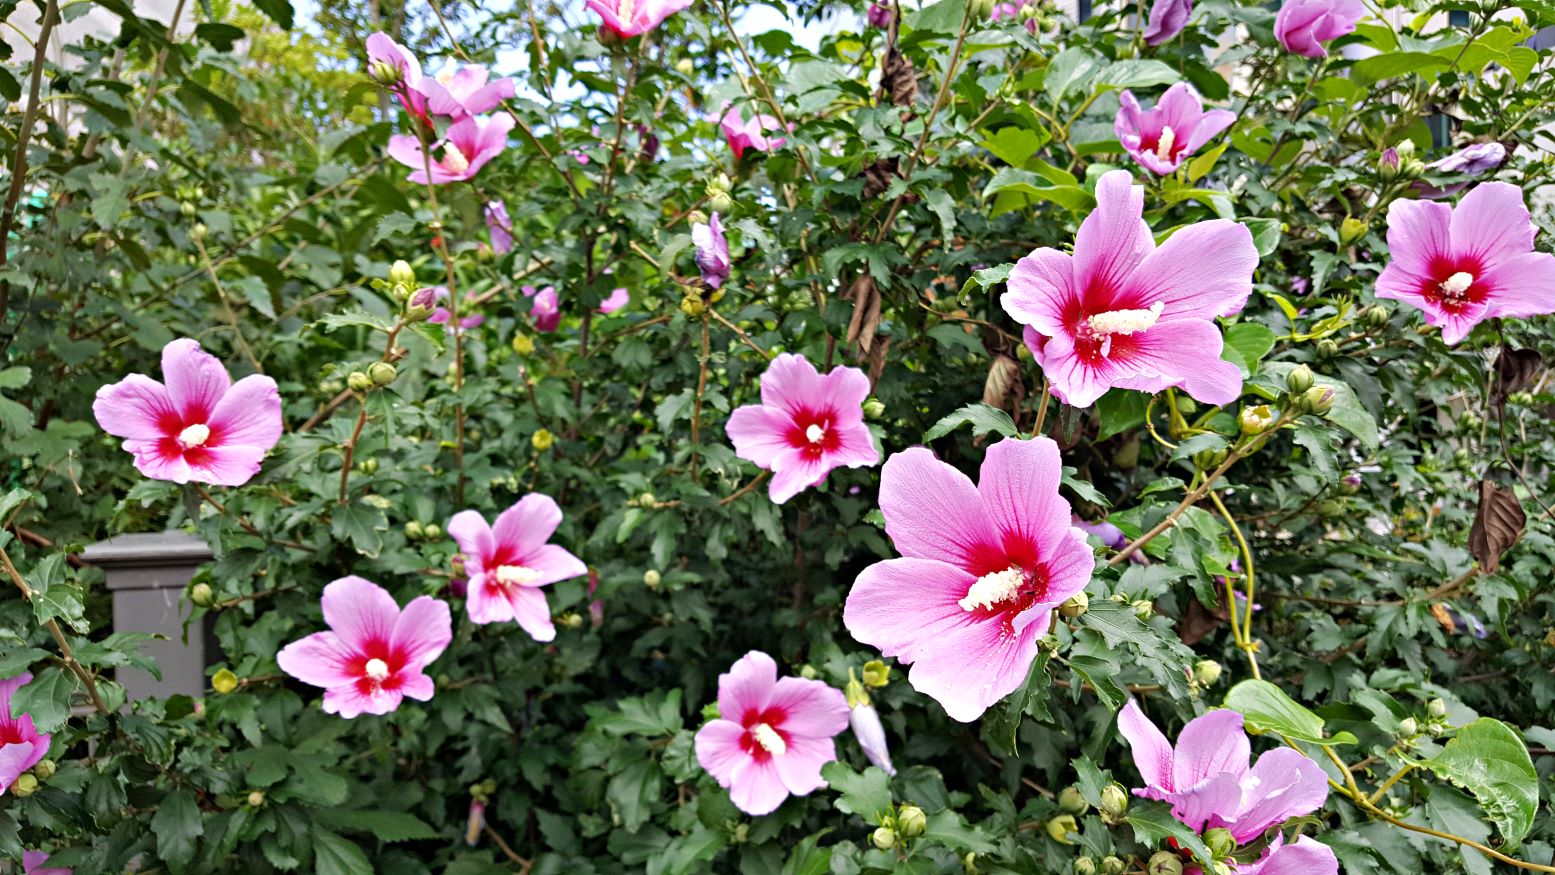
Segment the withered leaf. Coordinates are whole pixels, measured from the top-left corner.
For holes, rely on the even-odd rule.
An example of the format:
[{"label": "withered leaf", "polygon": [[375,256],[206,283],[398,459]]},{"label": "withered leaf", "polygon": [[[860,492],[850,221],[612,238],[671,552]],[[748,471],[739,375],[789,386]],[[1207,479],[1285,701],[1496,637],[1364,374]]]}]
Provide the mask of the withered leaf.
[{"label": "withered leaf", "polygon": [[1488,574],[1496,571],[1502,554],[1521,539],[1526,521],[1526,516],[1512,489],[1499,486],[1488,480],[1481,480],[1478,508],[1469,534],[1468,545],[1482,572]]},{"label": "withered leaf", "polygon": [[893,181],[899,177],[899,160],[896,156],[888,159],[879,159],[863,169],[864,185],[862,191],[862,198],[871,199],[877,197],[889,189]]},{"label": "withered leaf", "polygon": [[1013,358],[1004,354],[998,354],[991,360],[985,383],[982,403],[1008,411],[1014,410],[1011,400],[1020,384],[1019,375],[1019,363]]},{"label": "withered leaf", "polygon": [[1534,381],[1542,366],[1542,358],[1537,351],[1531,349],[1513,350],[1503,344],[1495,362],[1496,381],[1492,391],[1492,402],[1498,406],[1502,406],[1510,395],[1519,391]]},{"label": "withered leaf", "polygon": [[885,64],[882,71],[882,85],[888,91],[892,105],[904,108],[911,108],[916,101],[918,89],[916,71],[913,63],[892,46],[888,52]]},{"label": "withered leaf", "polygon": [[853,303],[854,307],[847,330],[846,340],[849,345],[855,346],[860,360],[868,356],[873,347],[881,313],[881,297],[877,286],[872,276],[866,272],[858,276],[849,286],[846,295]]}]

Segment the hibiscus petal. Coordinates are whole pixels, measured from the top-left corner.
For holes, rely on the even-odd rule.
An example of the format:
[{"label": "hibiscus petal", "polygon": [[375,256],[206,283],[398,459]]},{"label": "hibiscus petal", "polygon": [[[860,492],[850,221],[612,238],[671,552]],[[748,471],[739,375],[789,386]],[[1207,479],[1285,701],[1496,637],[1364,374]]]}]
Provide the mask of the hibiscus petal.
[{"label": "hibiscus petal", "polygon": [[699,764],[723,786],[727,787],[737,764],[750,756],[739,746],[745,732],[742,726],[728,719],[713,719],[700,728],[695,734],[694,747]]},{"label": "hibiscus petal", "polygon": [[548,604],[543,591],[532,587],[512,586],[506,588],[505,596],[512,609],[513,618],[523,630],[535,640],[541,642],[548,642],[555,639],[556,634]]},{"label": "hibiscus petal", "polygon": [[1488,316],[1499,316],[1523,318],[1555,312],[1555,255],[1541,252],[1528,252],[1496,262],[1481,280],[1491,288]]},{"label": "hibiscus petal", "polygon": [[435,695],[435,684],[432,678],[424,673],[417,672],[409,675],[400,675],[397,692],[403,696],[420,701],[429,701]]},{"label": "hibiscus petal", "polygon": [[321,604],[325,621],[338,636],[342,645],[359,652],[370,642],[387,644],[401,612],[393,597],[379,585],[357,576],[346,576],[330,583],[324,588]]},{"label": "hibiscus petal", "polygon": [[447,602],[428,596],[421,596],[412,600],[403,610],[394,624],[391,635],[391,647],[401,653],[414,670],[419,670],[435,660],[446,648],[452,640],[451,613]]},{"label": "hibiscus petal", "polygon": [[1241,806],[1229,828],[1239,844],[1248,842],[1260,836],[1268,829],[1293,817],[1309,814],[1321,808],[1328,796],[1327,775],[1317,764],[1300,752],[1287,748],[1278,748],[1262,754],[1244,779]]},{"label": "hibiscus petal", "polygon": [[539,573],[541,577],[527,585],[536,587],[543,586],[580,576],[588,573],[587,565],[569,551],[559,545],[545,544],[521,556],[520,562],[523,566]]},{"label": "hibiscus petal", "polygon": [[776,504],[782,504],[806,489],[821,484],[835,465],[835,461],[826,455],[815,458],[811,458],[798,449],[791,448],[775,458],[773,467],[774,473],[769,485],[769,497]]},{"label": "hibiscus petal", "polygon": [[736,455],[751,462],[764,469],[771,469],[777,456],[791,449],[786,434],[792,424],[792,419],[782,411],[760,405],[747,405],[733,411],[726,425],[726,432],[734,447]]},{"label": "hibiscus petal", "polygon": [[220,446],[240,445],[268,450],[278,442],[282,432],[282,408],[276,382],[271,377],[255,374],[237,381],[220,399],[212,411],[208,424],[220,435]]},{"label": "hibiscus petal", "polygon": [[1097,207],[1083,221],[1075,238],[1073,267],[1074,285],[1086,294],[1085,313],[1098,313],[1114,310],[1113,291],[1122,287],[1127,276],[1154,247],[1152,235],[1143,218],[1144,188],[1132,184],[1132,177],[1127,170],[1114,170],[1103,175],[1096,186]]},{"label": "hibiscus petal", "polygon": [[[987,562],[987,557],[996,553],[1002,558],[1002,548],[996,543],[997,531],[989,517],[978,490],[964,474],[935,458],[932,452],[922,447],[913,447],[892,456],[883,465],[879,500],[887,531],[899,553],[906,557],[937,560],[965,569],[971,569]],[[956,599],[966,595],[964,586]]]},{"label": "hibiscus petal", "polygon": [[218,359],[203,350],[197,342],[191,339],[176,339],[165,346],[162,355],[163,378],[173,405],[184,417],[186,421],[205,423],[231,384],[229,375]]},{"label": "hibiscus petal", "polygon": [[1454,252],[1475,259],[1488,266],[1500,260],[1526,253],[1533,249],[1535,230],[1520,187],[1505,182],[1486,182],[1476,186],[1465,195],[1450,216],[1450,235]]},{"label": "hibiscus petal", "polygon": [[833,369],[822,378],[822,405],[830,407],[840,414],[862,416],[861,406],[870,394],[871,388],[868,376],[861,369],[845,366],[840,366]]},{"label": "hibiscus petal", "polygon": [[1212,710],[1188,722],[1178,737],[1174,761],[1174,785],[1179,791],[1190,789],[1220,774],[1230,774],[1238,780],[1247,772],[1250,753],[1249,740],[1243,728],[1243,715],[1228,709]]},{"label": "hibiscus petal", "polygon": [[232,445],[207,448],[196,456],[188,457],[198,459],[190,465],[190,479],[221,486],[238,486],[248,482],[261,468],[266,448],[255,446]]},{"label": "hibiscus petal", "polygon": [[791,416],[800,410],[819,410],[824,393],[824,384],[817,370],[803,355],[785,353],[777,356],[771,363],[761,377],[761,397],[765,406],[782,410]]},{"label": "hibiscus petal", "polygon": [[801,736],[789,739],[785,754],[773,758],[772,763],[781,782],[791,795],[803,796],[828,785],[820,772],[824,765],[836,759],[835,743],[831,737],[818,738]]},{"label": "hibiscus petal", "polygon": [[1164,304],[1162,319],[1189,318],[1207,320],[1239,311],[1245,304],[1252,291],[1252,276],[1260,260],[1248,226],[1233,221],[1217,219],[1193,224],[1180,229],[1158,248],[1145,257],[1129,277],[1119,297],[1130,308],[1145,309],[1156,303]]},{"label": "hibiscus petal", "polygon": [[1376,283],[1378,297],[1384,297],[1386,293],[1415,293],[1423,282],[1432,276],[1432,263],[1453,253],[1451,229],[1453,211],[1448,205],[1428,201],[1396,200],[1389,206],[1387,239],[1390,252],[1390,263]]},{"label": "hibiscus petal", "polygon": [[353,684],[359,677],[348,668],[357,655],[334,632],[321,631],[285,645],[276,655],[276,661],[283,672],[305,683],[325,689]]},{"label": "hibiscus petal", "polygon": [[146,440],[158,440],[166,435],[165,428],[180,421],[167,389],[160,383],[142,374],[130,374],[118,383],[103,386],[98,389],[93,405],[94,416],[99,424],[107,433],[122,438]]},{"label": "hibiscus petal", "polygon": [[492,534],[498,548],[510,551],[516,556],[524,556],[534,551],[551,538],[563,519],[563,513],[553,498],[541,493],[529,493],[498,516],[492,528]]},{"label": "hibiscus petal", "polygon": [[1000,303],[1008,314],[1018,322],[1031,327],[1041,334],[1050,337],[1066,331],[1070,318],[1079,318],[1079,292],[1074,286],[1074,259],[1066,253],[1044,247],[1036,250],[1019,260],[1011,271],[1006,292],[1000,297]]},{"label": "hibiscus petal", "polygon": [[1004,439],[988,448],[981,467],[977,489],[988,517],[1001,533],[1003,544],[1019,543],[1032,545],[1041,559],[1054,554],[1070,530],[1070,505],[1059,493],[1062,464],[1057,444],[1045,436],[1029,440]]},{"label": "hibiscus petal", "polygon": [[1337,859],[1332,849],[1311,837],[1302,835],[1291,845],[1284,845],[1281,836],[1277,838],[1264,857],[1256,862],[1240,864],[1237,868],[1238,875],[1339,875],[1340,871]]},{"label": "hibiscus petal", "polygon": [[1174,755],[1172,746],[1161,731],[1143,712],[1134,700],[1130,699],[1119,713],[1117,719],[1119,732],[1130,744],[1134,763],[1148,787],[1170,790],[1174,788],[1172,769]]},{"label": "hibiscus petal", "polygon": [[1180,790],[1162,797],[1172,805],[1173,817],[1196,832],[1221,822],[1226,812],[1234,812],[1239,804],[1242,791],[1237,776],[1224,772],[1188,790]]},{"label": "hibiscus petal", "polygon": [[193,479],[193,472],[181,452],[164,452],[170,443],[168,439],[147,440],[129,439],[124,441],[123,448],[134,456],[135,467],[148,478],[180,483],[186,483]]},{"label": "hibiscus petal", "polygon": [[777,665],[769,655],[760,651],[751,651],[734,663],[728,671],[720,675],[718,681],[718,704],[721,715],[726,719],[742,723],[747,712],[765,709],[777,683]]},{"label": "hibiscus petal", "polygon": [[1169,386],[1180,386],[1193,398],[1204,403],[1219,405],[1229,404],[1240,396],[1243,384],[1240,372],[1236,366],[1219,357],[1224,343],[1218,328],[1211,322],[1190,319],[1181,321],[1160,323],[1135,338],[1125,361],[1133,374],[1113,379],[1113,386],[1153,392]]},{"label": "hibiscus petal", "polygon": [[11,743],[0,747],[0,794],[4,793],[20,775],[37,763],[34,757],[34,746],[29,743]]},{"label": "hibiscus petal", "polygon": [[[787,714],[779,727],[785,734],[818,738],[832,738],[848,726],[849,710],[846,699],[842,692],[822,682],[795,677],[786,677],[777,680],[768,702],[768,708],[781,708]],[[802,792],[789,786],[795,793]]]},{"label": "hibiscus petal", "polygon": [[777,809],[789,795],[772,759],[760,763],[748,757],[737,764],[729,786],[731,799],[735,806],[748,815],[757,816],[768,814]]},{"label": "hibiscus petal", "polygon": [[465,557],[465,566],[472,579],[483,572],[485,560],[493,555],[495,547],[495,541],[491,528],[483,517],[475,510],[465,510],[454,515],[447,525],[448,534],[452,537]]}]

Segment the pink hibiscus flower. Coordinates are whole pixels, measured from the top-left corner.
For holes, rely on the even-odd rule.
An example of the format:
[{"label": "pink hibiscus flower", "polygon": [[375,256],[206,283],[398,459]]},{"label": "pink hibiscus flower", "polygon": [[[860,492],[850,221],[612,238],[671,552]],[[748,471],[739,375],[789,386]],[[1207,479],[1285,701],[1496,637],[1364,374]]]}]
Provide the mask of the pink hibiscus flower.
[{"label": "pink hibiscus flower", "polygon": [[378,32],[369,36],[366,41],[369,63],[383,63],[399,71],[400,81],[394,84],[391,89],[409,113],[429,125],[431,121],[428,112],[426,96],[418,87],[422,80],[422,71],[418,60],[413,53],[384,33]]},{"label": "pink hibiscus flower", "polygon": [[1233,863],[1233,871],[1241,875],[1339,875],[1340,870],[1336,856],[1331,848],[1307,836],[1301,836],[1292,844],[1284,844],[1284,835],[1276,836],[1261,858],[1253,862]]},{"label": "pink hibiscus flower", "polygon": [[729,249],[719,214],[714,211],[706,223],[695,223],[692,228],[692,240],[696,249],[695,259],[704,282],[710,289],[718,289],[728,279],[731,269],[731,262]]},{"label": "pink hibiscus flower", "polygon": [[424,95],[427,109],[433,114],[447,117],[454,122],[486,113],[500,106],[502,101],[513,97],[516,92],[516,81],[505,76],[488,82],[489,72],[483,65],[460,65],[446,69],[433,77],[422,77],[414,88]]},{"label": "pink hibiscus flower", "polygon": [[1482,320],[1499,317],[1527,317],[1555,312],[1555,255],[1532,251],[1536,232],[1520,188],[1508,183],[1490,182],[1477,185],[1455,207],[1431,201],[1397,200],[1389,206],[1387,238],[1392,258],[1376,281],[1376,297],[1401,301],[1423,311],[1427,323],[1441,327],[1443,342],[1456,345]]},{"label": "pink hibiscus flower", "polygon": [[741,157],[746,149],[753,149],[760,152],[769,152],[781,147],[786,142],[784,137],[767,137],[766,131],[781,130],[782,126],[778,119],[770,115],[758,114],[749,121],[744,121],[738,109],[727,105],[720,119],[720,126],[737,159]]},{"label": "pink hibiscus flower", "polygon": [[505,254],[513,248],[512,225],[503,200],[498,199],[487,203],[483,209],[483,215],[488,226],[491,242],[492,251],[499,256]]},{"label": "pink hibiscus flower", "polygon": [[1250,746],[1239,712],[1216,709],[1187,722],[1175,748],[1131,699],[1119,713],[1118,728],[1131,745],[1134,762],[1147,786],[1133,791],[1136,796],[1169,802],[1174,817],[1197,833],[1214,828],[1227,828],[1239,845],[1262,836],[1266,830],[1291,818],[1318,811],[1328,796],[1325,772],[1302,753],[1286,747],[1263,753],[1249,769]]},{"label": "pink hibiscus flower", "polygon": [[24,875],[73,875],[73,870],[66,867],[49,867],[44,865],[49,859],[48,855],[40,851],[28,850],[23,852]]},{"label": "pink hibiscus flower", "polygon": [[1238,367],[1220,358],[1223,339],[1213,319],[1240,311],[1250,294],[1258,256],[1249,229],[1235,222],[1217,219],[1180,228],[1158,249],[1143,218],[1144,193],[1124,170],[1107,172],[1096,185],[1097,208],[1082,222],[1071,254],[1043,246],[1019,261],[1013,270],[1001,302],[1010,316],[1027,326],[1024,337],[1058,397],[1077,407],[1088,407],[1112,387],[1152,392],[1179,386],[1201,402],[1225,405],[1240,396],[1242,381]]},{"label": "pink hibiscus flower", "polygon": [[740,407],[732,413],[725,428],[735,448],[736,455],[774,473],[768,492],[772,501],[780,504],[807,488],[820,484],[834,467],[874,466],[880,459],[864,420],[862,406],[870,391],[869,378],[857,368],[839,366],[823,377],[802,355],[784,353],[773,360],[761,378],[762,404]]},{"label": "pink hibiscus flower", "polygon": [[1043,436],[1029,441],[1006,439],[988,448],[977,484],[921,446],[894,455],[883,465],[879,502],[888,534],[902,557],[875,563],[860,573],[845,603],[844,624],[856,639],[912,665],[908,680],[915,689],[937,700],[953,719],[969,723],[1024,682],[1055,607],[1086,587],[1096,564],[1084,532],[1070,525],[1070,506],[1059,494],[1061,467],[1058,445]]},{"label": "pink hibiscus flower", "polygon": [[560,323],[561,315],[559,308],[559,296],[554,286],[547,286],[534,294],[531,309],[531,315],[537,330],[543,332],[554,332]]},{"label": "pink hibiscus flower", "polygon": [[1353,32],[1357,23],[1367,12],[1362,0],[1291,0],[1279,8],[1275,24],[1275,35],[1285,50],[1309,58],[1324,58],[1328,53],[1322,44]]},{"label": "pink hibiscus flower", "polygon": [[92,411],[105,432],[124,439],[123,448],[134,456],[136,468],[147,477],[179,483],[196,482],[227,486],[243,485],[259,471],[264,454],[278,442],[282,431],[281,405],[276,381],[264,375],[250,375],[234,384],[219,360],[207,353],[192,339],[176,339],[165,346],[162,353],[163,384],[141,374],[130,374],[120,382],[99,388]]},{"label": "pink hibiscus flower", "polygon": [[37,733],[31,715],[26,713],[12,718],[12,699],[17,690],[31,681],[33,675],[25,673],[0,681],[0,794],[4,794],[22,773],[26,772],[44,758],[50,748],[51,736]]},{"label": "pink hibiscus flower", "polygon": [[308,684],[324,688],[323,711],[349,719],[363,714],[384,715],[397,709],[405,697],[427,702],[434,695],[434,682],[423,670],[442,653],[452,639],[451,615],[447,603],[429,596],[416,597],[401,610],[391,594],[377,584],[357,576],[347,576],[327,584],[320,599],[325,622],[330,628],[286,645],[275,657],[282,671]]},{"label": "pink hibiscus flower", "polygon": [[1227,110],[1204,110],[1200,97],[1188,83],[1179,82],[1168,89],[1151,109],[1144,111],[1130,91],[1124,90],[1119,96],[1121,107],[1115,119],[1115,133],[1127,152],[1143,167],[1159,176],[1165,176],[1175,172],[1181,163],[1234,123],[1237,115]]},{"label": "pink hibiscus flower", "polygon": [[549,608],[541,587],[588,573],[586,565],[566,549],[548,542],[563,518],[562,512],[552,497],[532,492],[501,513],[492,527],[476,510],[461,511],[452,518],[446,528],[465,557],[463,566],[468,577],[467,608],[471,621],[481,624],[514,620],[537,641],[547,642],[556,638]]},{"label": "pink hibiscus flower", "polygon": [[[485,119],[469,117],[450,125],[445,138],[433,147],[433,159],[430,163],[431,184],[443,184],[471,179],[488,162],[505,148],[507,135],[514,126],[513,118],[505,114]],[[413,135],[403,134],[390,137],[388,151],[389,156],[413,170],[408,178],[411,183],[424,184],[428,181],[427,171],[428,163],[419,138]],[[438,149],[442,149],[442,158],[435,158]]]},{"label": "pink hibiscus flower", "polygon": [[777,667],[770,655],[752,650],[719,677],[718,705],[721,717],[705,724],[695,735],[695,749],[699,764],[729,791],[735,807],[754,817],[775,811],[789,795],[803,796],[827,785],[820,773],[823,765],[836,759],[834,737],[849,725],[849,710],[844,694],[822,682],[792,677],[777,679]]},{"label": "pink hibiscus flower", "polygon": [[586,7],[600,15],[603,25],[623,38],[638,36],[655,28],[671,15],[683,10],[691,4],[691,0],[586,0]]},{"label": "pink hibiscus flower", "polygon": [[1147,45],[1156,46],[1175,38],[1185,27],[1192,10],[1192,0],[1153,0],[1151,5],[1144,37]]},{"label": "pink hibiscus flower", "polygon": [[617,311],[629,304],[630,298],[628,290],[622,286],[613,290],[611,295],[601,302],[598,309],[601,314],[608,315]]}]

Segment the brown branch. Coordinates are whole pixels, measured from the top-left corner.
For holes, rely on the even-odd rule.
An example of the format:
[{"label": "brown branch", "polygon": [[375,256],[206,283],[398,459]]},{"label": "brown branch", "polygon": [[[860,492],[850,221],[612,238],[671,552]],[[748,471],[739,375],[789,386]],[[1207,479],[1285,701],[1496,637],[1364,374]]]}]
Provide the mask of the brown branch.
[{"label": "brown branch", "polygon": [[[11,182],[0,217],[0,267],[9,263],[9,239],[13,226],[16,206],[25,183],[27,167],[27,150],[40,107],[41,80],[50,36],[59,18],[58,0],[47,0],[35,46],[27,105],[17,132],[16,154],[11,163]],[[10,281],[0,281],[0,326],[6,321],[9,311]]]},{"label": "brown branch", "polygon": [[739,328],[732,322],[710,307],[708,312],[718,321],[733,332],[748,346],[768,360],[773,358],[772,354],[753,341],[746,332]]},{"label": "brown branch", "polygon": [[233,514],[200,483],[192,483],[193,488],[199,496],[219,513],[232,519],[243,529],[250,534],[260,538],[271,544],[288,548],[311,552],[313,548],[299,542],[291,540],[274,538],[261,531],[243,516]]},{"label": "brown branch", "polygon": [[[44,624],[55,640],[61,652],[61,658],[65,665],[80,680],[95,708],[98,712],[105,715],[111,713],[97,688],[94,675],[77,661],[69,644],[56,620],[51,618]],[[0,564],[17,587],[26,601],[31,602],[33,595],[33,590],[16,568],[5,549],[0,546]]]}]

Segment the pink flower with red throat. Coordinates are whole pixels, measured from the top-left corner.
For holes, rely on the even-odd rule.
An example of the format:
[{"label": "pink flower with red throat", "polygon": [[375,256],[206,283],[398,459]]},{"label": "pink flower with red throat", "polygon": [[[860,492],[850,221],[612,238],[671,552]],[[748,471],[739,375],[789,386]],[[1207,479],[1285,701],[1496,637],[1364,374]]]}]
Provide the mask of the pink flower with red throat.
[{"label": "pink flower with red throat", "polygon": [[67,867],[45,866],[50,856],[40,851],[26,850],[23,854],[24,875],[73,875],[73,870]]},{"label": "pink flower with red throat", "polygon": [[745,121],[737,108],[727,105],[720,119],[720,126],[737,159],[741,157],[746,149],[751,149],[761,152],[769,152],[781,147],[786,142],[784,137],[768,137],[766,131],[780,131],[782,127],[781,121],[771,115],[757,114],[750,121]]},{"label": "pink flower with red throat", "polygon": [[1328,53],[1322,44],[1354,32],[1357,22],[1367,13],[1363,0],[1292,0],[1281,6],[1276,17],[1275,34],[1279,42],[1287,51],[1309,58],[1324,58]]},{"label": "pink flower with red throat", "polygon": [[1391,259],[1376,281],[1376,297],[1401,301],[1423,311],[1427,322],[1441,327],[1443,342],[1456,345],[1482,320],[1499,317],[1523,318],[1555,312],[1555,255],[1533,251],[1535,229],[1518,186],[1493,181],[1474,187],[1455,207],[1433,201],[1397,200],[1389,207],[1387,235]]},{"label": "pink flower with red throat", "polygon": [[1115,119],[1115,133],[1127,152],[1143,167],[1159,176],[1165,176],[1175,172],[1181,163],[1235,122],[1236,114],[1226,110],[1204,110],[1200,97],[1188,83],[1179,82],[1168,89],[1151,109],[1144,111],[1130,91],[1124,90],[1120,95],[1121,107]]},{"label": "pink flower with red throat", "polygon": [[410,114],[430,126],[431,122],[427,107],[427,98],[418,87],[422,80],[422,71],[418,60],[413,53],[384,33],[378,32],[369,36],[365,43],[370,64],[383,64],[398,71],[398,80],[390,88]]},{"label": "pink flower with red throat", "polygon": [[484,624],[514,620],[537,641],[546,642],[555,639],[555,629],[542,587],[586,574],[588,569],[581,560],[560,546],[547,543],[563,519],[562,511],[551,497],[532,492],[499,515],[492,526],[476,511],[461,511],[450,520],[447,529],[464,555],[464,569],[468,577],[467,608],[472,622]]},{"label": "pink flower with red throat", "polygon": [[389,140],[388,155],[413,170],[408,177],[411,183],[427,184],[429,165],[431,185],[469,180],[487,163],[505,148],[507,135],[514,126],[514,119],[506,114],[485,119],[469,117],[450,125],[444,138],[433,146],[430,164],[418,137],[414,135],[394,135]]},{"label": "pink flower with red throat", "polygon": [[401,609],[391,594],[377,584],[356,576],[346,576],[325,586],[321,601],[324,620],[330,628],[286,645],[277,655],[277,663],[284,672],[308,684],[324,688],[323,711],[349,719],[363,714],[384,715],[397,709],[406,697],[425,702],[434,696],[434,681],[423,670],[441,654],[452,639],[451,615],[447,603],[429,596],[418,596]]},{"label": "pink flower with red throat", "polygon": [[425,96],[426,107],[432,114],[446,117],[455,122],[492,111],[501,105],[502,101],[513,97],[516,92],[515,79],[504,77],[489,81],[489,71],[482,65],[460,65],[446,69],[435,76],[421,78],[415,87]]},{"label": "pink flower with red throat", "polygon": [[12,700],[17,690],[31,681],[33,675],[25,673],[0,681],[0,794],[4,794],[19,776],[30,769],[45,757],[50,747],[51,735],[37,733],[31,715],[26,713],[12,717]]},{"label": "pink flower with red throat", "polygon": [[1113,387],[1153,392],[1179,386],[1198,401],[1220,405],[1238,398],[1243,383],[1237,367],[1219,357],[1224,341],[1213,319],[1240,311],[1250,294],[1258,256],[1249,229],[1230,220],[1212,220],[1182,227],[1158,248],[1143,218],[1144,193],[1124,170],[1107,172],[1096,185],[1097,208],[1082,222],[1071,254],[1044,246],[1016,263],[1001,301],[1008,314],[1026,326],[1025,339],[1059,398],[1076,407],[1088,407]]},{"label": "pink flower with red throat", "polygon": [[762,403],[736,409],[725,427],[735,449],[736,455],[774,473],[768,492],[772,501],[780,505],[804,489],[820,484],[834,467],[874,466],[880,459],[864,420],[862,406],[870,391],[869,378],[857,368],[839,366],[823,376],[801,355],[784,353],[775,358],[761,378]]},{"label": "pink flower with red throat", "polygon": [[[1250,746],[1241,714],[1228,710],[1213,710],[1188,722],[1174,747],[1131,699],[1118,715],[1119,731],[1131,745],[1134,762],[1147,786],[1133,791],[1135,795],[1170,803],[1174,817],[1197,833],[1214,828],[1227,828],[1239,846],[1257,839],[1269,829],[1291,818],[1309,814],[1321,808],[1329,791],[1324,771],[1299,751],[1283,747],[1262,754],[1249,769]],[[1317,875],[1322,872],[1337,873],[1337,864],[1327,847],[1312,842],[1320,851],[1300,842],[1282,849],[1277,843],[1269,856],[1255,864],[1245,864],[1237,871],[1273,873],[1285,871]],[[1328,868],[1282,869],[1283,863],[1327,852]]]},{"label": "pink flower with red throat", "polygon": [[251,375],[233,383],[220,361],[206,352],[192,339],[172,340],[162,351],[163,384],[141,374],[131,374],[119,382],[99,388],[92,408],[99,425],[110,434],[124,439],[123,448],[134,456],[136,469],[149,478],[179,483],[196,482],[226,486],[243,485],[259,471],[264,454],[278,442],[282,431],[281,405],[276,381],[264,375]]},{"label": "pink flower with red throat", "polygon": [[876,563],[860,573],[845,603],[844,623],[854,638],[912,666],[908,679],[915,689],[937,700],[954,720],[970,723],[1024,682],[1050,624],[1053,609],[1085,588],[1096,564],[1084,532],[1072,526],[1069,503],[1060,496],[1061,461],[1057,444],[1043,436],[1029,441],[1006,439],[987,449],[978,485],[922,447],[911,448],[887,459],[881,475],[880,504],[888,533],[901,557]]},{"label": "pink flower with red throat", "polygon": [[561,313],[559,307],[559,296],[554,286],[548,286],[535,293],[531,306],[531,315],[535,326],[538,331],[549,333],[554,332],[559,325],[561,318]]},{"label": "pink flower with red throat", "polygon": [[611,294],[600,303],[598,310],[602,315],[609,315],[621,309],[629,304],[630,298],[628,290],[623,287],[616,287]]},{"label": "pink flower with red throat", "polygon": [[586,0],[586,7],[600,15],[603,25],[624,39],[643,34],[659,26],[668,17],[685,9],[691,4],[691,0]]},{"label": "pink flower with red throat", "polygon": [[848,727],[849,709],[844,694],[822,682],[792,677],[778,679],[776,662],[764,652],[751,651],[719,677],[719,718],[707,722],[695,735],[695,749],[699,764],[729,791],[734,806],[755,817],[775,811],[789,795],[804,796],[827,785],[820,773],[823,765],[836,759],[834,737]]}]

